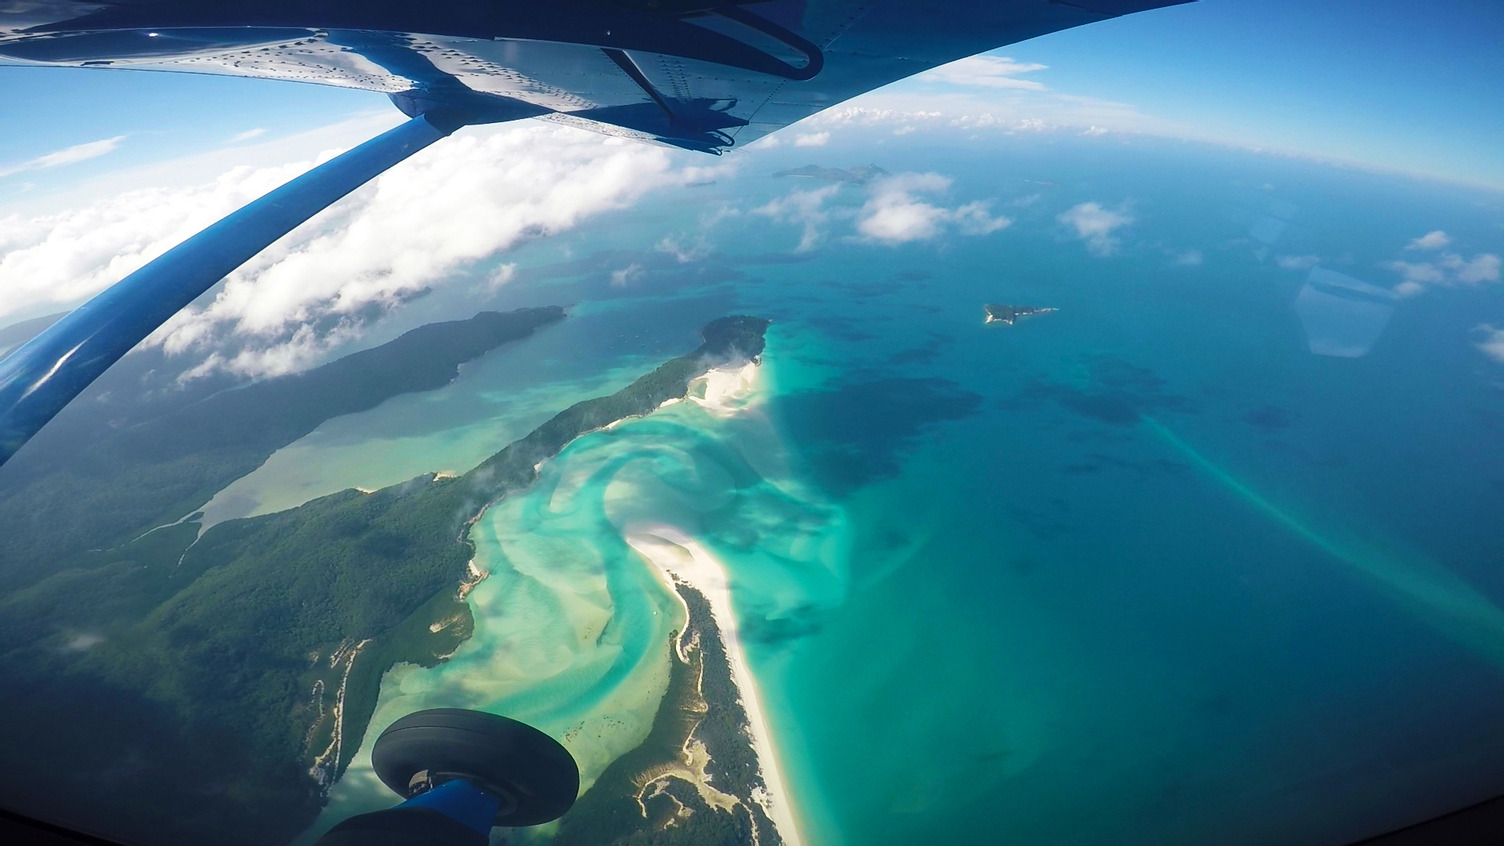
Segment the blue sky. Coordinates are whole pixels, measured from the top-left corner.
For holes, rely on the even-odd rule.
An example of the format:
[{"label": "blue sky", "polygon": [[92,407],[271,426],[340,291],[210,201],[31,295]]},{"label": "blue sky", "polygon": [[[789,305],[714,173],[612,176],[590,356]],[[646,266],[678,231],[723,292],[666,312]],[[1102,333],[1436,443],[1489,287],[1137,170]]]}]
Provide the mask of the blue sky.
[{"label": "blue sky", "polygon": [[[1448,0],[1423,3],[1372,0],[1204,0],[1042,37],[995,52],[1031,69],[1016,75],[1036,87],[1003,91],[934,82],[901,83],[876,98],[927,94],[938,88],[977,98],[1012,94],[1016,113],[1057,114],[1062,102],[1116,106],[1113,130],[1134,130],[1344,160],[1504,189],[1504,99],[1497,91],[1504,69],[1504,3]],[[32,195],[128,166],[164,161],[224,146],[243,133],[256,133],[261,142],[373,110],[390,109],[382,95],[305,85],[156,73],[93,70],[0,68],[7,92],[0,109],[7,132],[0,136],[0,211],[26,205]],[[1090,112],[1077,110],[1065,122],[1091,120]]]},{"label": "blue sky", "polygon": [[1208,138],[1353,160],[1504,187],[1504,4],[1490,0],[1316,0],[1204,0],[1198,3],[1123,18],[1030,41],[1003,51],[1020,61],[1047,64],[1049,84],[1060,89],[1134,104],[1147,114],[1196,127]]}]

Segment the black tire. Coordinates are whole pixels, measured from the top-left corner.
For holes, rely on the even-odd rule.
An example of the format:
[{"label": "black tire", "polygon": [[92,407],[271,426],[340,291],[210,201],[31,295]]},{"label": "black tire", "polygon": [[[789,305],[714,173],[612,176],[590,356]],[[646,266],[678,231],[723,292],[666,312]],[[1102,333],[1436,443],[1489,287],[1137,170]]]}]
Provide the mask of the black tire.
[{"label": "black tire", "polygon": [[460,709],[430,709],[407,715],[393,723],[377,739],[372,750],[372,764],[377,775],[390,788],[405,798],[411,778],[420,771],[463,774],[483,786],[490,785],[508,791],[517,803],[511,809],[505,801],[494,825],[512,827],[538,825],[559,818],[573,805],[579,790],[579,769],[568,751],[551,737],[524,723],[494,714]]}]

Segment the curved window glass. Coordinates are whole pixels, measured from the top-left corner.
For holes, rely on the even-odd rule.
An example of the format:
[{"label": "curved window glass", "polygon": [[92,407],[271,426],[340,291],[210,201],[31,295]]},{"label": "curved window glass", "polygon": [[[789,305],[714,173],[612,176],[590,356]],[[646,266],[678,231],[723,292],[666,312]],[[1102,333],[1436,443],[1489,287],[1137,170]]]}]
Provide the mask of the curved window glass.
[{"label": "curved window glass", "polygon": [[[1450,155],[1414,153],[1430,130],[1350,124],[1336,103],[1378,95],[1341,74],[1307,92],[1277,69],[1241,115],[1166,79],[1211,71],[1196,37],[1231,39],[1245,19],[1196,5],[1088,27],[950,65],[822,113],[719,158],[531,121],[465,129],[414,156],[279,240],[148,337],[0,469],[0,806],[128,843],[311,844],[338,822],[400,801],[372,766],[374,739],[403,716],[429,708],[473,709],[518,719],[564,745],[580,769],[580,797],[561,821],[493,833],[504,843],[1349,843],[1504,793],[1504,286],[1504,161],[1476,140],[1486,73],[1432,103],[1457,128]],[[79,130],[36,127],[0,149],[0,352],[16,348],[82,300],[257,195],[402,119],[370,94],[247,81],[0,67],[25,83],[19,105],[55,98]],[[1446,20],[1448,37],[1415,45],[1498,65],[1463,29],[1500,32],[1495,20]],[[1334,41],[1330,57],[1368,68],[1362,32]],[[1255,72],[1230,58],[1208,85]],[[1296,68],[1317,54],[1290,34]]]}]

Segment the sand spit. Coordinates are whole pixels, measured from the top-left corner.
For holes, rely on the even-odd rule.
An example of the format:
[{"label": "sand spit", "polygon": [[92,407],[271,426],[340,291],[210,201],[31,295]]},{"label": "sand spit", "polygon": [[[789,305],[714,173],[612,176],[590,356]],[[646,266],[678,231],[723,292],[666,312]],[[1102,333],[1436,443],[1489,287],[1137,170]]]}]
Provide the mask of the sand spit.
[{"label": "sand spit", "polygon": [[[354,644],[342,643],[329,658],[331,669],[341,669],[340,681],[327,717],[332,721],[329,744],[314,760],[308,772],[326,791],[334,782],[341,755],[343,741],[345,697],[351,672],[358,657],[372,639],[368,638]],[[317,705],[321,720],[325,717],[323,708],[324,688],[322,681],[317,681],[312,691],[313,700]]]},{"label": "sand spit", "polygon": [[[671,581],[677,579],[701,594],[710,606],[712,617],[726,651],[733,682],[747,716],[749,737],[766,790],[765,794],[755,797],[785,843],[799,845],[802,841],[781,772],[765,714],[761,707],[758,688],[745,658],[732,606],[728,578],[723,565],[698,543],[679,530],[669,526],[656,525],[631,528],[625,535],[627,542]],[[682,657],[686,646],[676,643]]]}]

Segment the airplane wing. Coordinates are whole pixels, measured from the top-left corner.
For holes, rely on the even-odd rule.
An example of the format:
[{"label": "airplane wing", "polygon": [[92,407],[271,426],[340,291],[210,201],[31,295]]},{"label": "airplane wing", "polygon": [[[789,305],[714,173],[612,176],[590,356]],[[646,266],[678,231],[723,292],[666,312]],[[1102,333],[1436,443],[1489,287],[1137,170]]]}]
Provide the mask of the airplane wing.
[{"label": "airplane wing", "polygon": [[851,97],[947,62],[1054,31],[1187,0],[633,0],[224,0],[36,0],[0,5],[0,63],[178,71],[330,84],[391,94],[410,114],[437,100],[493,101],[497,109],[710,152],[742,145]]},{"label": "airplane wing", "polygon": [[93,380],[166,320],[270,243],[376,175],[463,126],[535,117],[718,155],[866,91],[957,59],[1050,32],[1188,0],[423,0],[0,0],[0,64],[177,71],[329,84],[384,93],[412,120],[296,178],[201,232],[106,290],[0,361],[0,465]]}]

